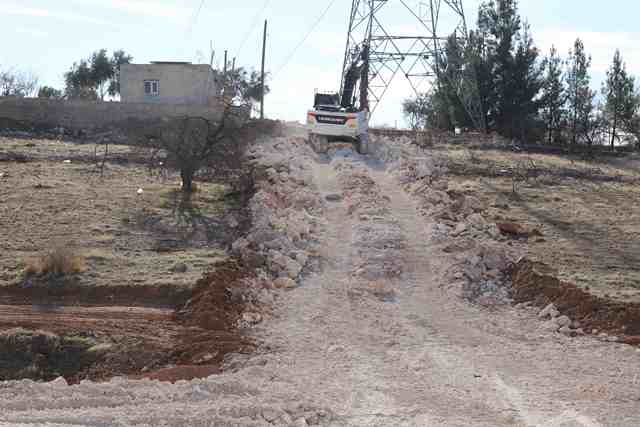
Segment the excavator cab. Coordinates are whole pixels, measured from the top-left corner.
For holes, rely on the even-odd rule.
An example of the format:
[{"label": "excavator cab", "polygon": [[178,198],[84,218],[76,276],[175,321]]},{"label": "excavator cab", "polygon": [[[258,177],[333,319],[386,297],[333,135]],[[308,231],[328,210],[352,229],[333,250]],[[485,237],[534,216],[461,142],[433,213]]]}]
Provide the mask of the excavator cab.
[{"label": "excavator cab", "polygon": [[336,93],[334,94],[326,93],[322,93],[316,92],[314,98],[314,109],[320,111],[340,111],[340,95]]},{"label": "excavator cab", "polygon": [[357,150],[360,154],[368,154],[368,114],[364,111],[359,112],[344,108],[341,104],[341,94],[326,92],[315,92],[314,99],[313,109],[308,111],[307,120],[307,126],[311,143],[314,149],[318,152],[325,153],[329,148],[330,142],[354,142]]}]

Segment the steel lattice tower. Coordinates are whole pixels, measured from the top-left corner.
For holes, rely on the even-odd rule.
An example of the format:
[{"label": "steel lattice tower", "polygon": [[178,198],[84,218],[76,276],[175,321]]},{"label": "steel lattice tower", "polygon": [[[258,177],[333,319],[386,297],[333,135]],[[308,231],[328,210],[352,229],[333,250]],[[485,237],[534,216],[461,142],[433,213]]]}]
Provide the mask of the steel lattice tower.
[{"label": "steel lattice tower", "polygon": [[[447,38],[453,33],[465,47],[468,35],[462,0],[352,0],[341,85],[341,93],[350,70],[358,63],[362,76],[358,88],[352,93],[354,105],[359,109],[367,110],[373,113],[395,77],[400,74],[407,78],[415,94],[429,92],[443,75],[439,69],[440,60]],[[458,94],[477,127],[481,128],[476,79],[466,79],[465,87],[457,87]]]}]

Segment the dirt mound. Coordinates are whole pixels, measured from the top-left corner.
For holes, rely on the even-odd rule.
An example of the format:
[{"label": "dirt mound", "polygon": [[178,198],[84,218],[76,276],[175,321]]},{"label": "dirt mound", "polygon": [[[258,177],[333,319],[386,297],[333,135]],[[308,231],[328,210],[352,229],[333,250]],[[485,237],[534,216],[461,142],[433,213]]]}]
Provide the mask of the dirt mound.
[{"label": "dirt mound", "polygon": [[552,302],[561,313],[579,322],[588,332],[593,329],[626,336],[623,340],[631,344],[639,342],[640,330],[640,303],[623,303],[595,296],[573,284],[560,281],[546,265],[523,259],[514,266],[512,271],[513,291],[513,297],[516,302],[526,302],[531,301],[541,308]]},{"label": "dirt mound", "polygon": [[[249,281],[255,278],[252,271],[231,259],[215,265],[214,269],[197,282],[192,298],[175,314],[174,319],[186,328],[185,333],[179,339],[174,355],[175,362],[180,365],[197,365],[218,366],[222,363],[224,356],[230,353],[247,353],[255,347],[249,338],[244,337],[240,328],[243,314],[253,305],[250,289]],[[201,371],[189,368],[185,371]],[[174,372],[168,377],[176,376]]]}]

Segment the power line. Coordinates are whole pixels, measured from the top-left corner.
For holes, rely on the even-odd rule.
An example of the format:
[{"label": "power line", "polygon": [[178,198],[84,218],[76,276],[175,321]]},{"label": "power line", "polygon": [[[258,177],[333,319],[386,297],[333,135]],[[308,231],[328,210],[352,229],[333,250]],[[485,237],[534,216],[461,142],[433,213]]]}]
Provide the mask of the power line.
[{"label": "power line", "polygon": [[194,11],[194,15],[193,16],[186,35],[190,35],[193,30],[194,27],[204,6],[206,0],[202,0],[198,8]]},{"label": "power line", "polygon": [[256,14],[252,20],[250,25],[242,40],[236,53],[236,58],[238,58],[243,48],[250,36],[254,31],[256,25],[261,15],[265,11],[271,0],[265,0],[265,1],[262,7]]},{"label": "power line", "polygon": [[300,47],[305,43],[308,38],[322,21],[336,1],[337,0],[331,0],[327,7],[312,26],[301,41],[293,50],[288,56],[284,62],[277,70],[273,75],[274,77],[280,73],[288,64],[289,62],[297,52]]}]

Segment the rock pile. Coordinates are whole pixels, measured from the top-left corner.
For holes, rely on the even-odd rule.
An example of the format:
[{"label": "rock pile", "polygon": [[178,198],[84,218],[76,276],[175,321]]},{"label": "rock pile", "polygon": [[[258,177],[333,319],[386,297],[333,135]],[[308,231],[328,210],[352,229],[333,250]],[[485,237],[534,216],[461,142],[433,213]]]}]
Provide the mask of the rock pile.
[{"label": "rock pile", "polygon": [[319,194],[311,185],[312,181],[311,172],[305,164],[305,159],[315,156],[303,139],[294,137],[269,138],[255,145],[251,154],[256,192],[249,205],[253,225],[246,236],[235,241],[232,246],[232,251],[246,264],[254,268],[264,270],[268,276],[276,280],[273,284],[280,288],[292,288],[312,254],[316,252],[314,237],[321,225],[323,203]]},{"label": "rock pile", "polygon": [[462,294],[464,298],[483,306],[491,306],[505,304],[509,304],[513,302],[511,294],[511,283],[509,275],[507,272],[510,261],[505,251],[497,246],[482,245],[467,256],[463,268],[463,273],[466,281],[463,285]]},{"label": "rock pile", "polygon": [[467,186],[449,182],[446,178],[447,167],[429,152],[400,140],[376,140],[373,151],[396,174],[399,181],[403,183],[405,190],[417,200],[420,213],[436,220],[432,230],[432,237],[435,243],[443,243],[443,252],[463,257],[461,268],[454,272],[454,278],[463,279],[462,296],[472,302],[486,306],[511,303],[510,276],[506,273],[510,260],[504,249],[495,242],[502,239],[502,235],[496,224],[485,219],[485,208],[482,203]]},{"label": "rock pile", "polygon": [[571,320],[568,316],[561,314],[554,304],[549,304],[538,313],[539,318],[546,321],[541,325],[541,329],[552,332],[558,332],[564,335],[573,337],[585,334],[579,323]]}]

